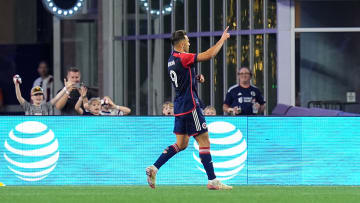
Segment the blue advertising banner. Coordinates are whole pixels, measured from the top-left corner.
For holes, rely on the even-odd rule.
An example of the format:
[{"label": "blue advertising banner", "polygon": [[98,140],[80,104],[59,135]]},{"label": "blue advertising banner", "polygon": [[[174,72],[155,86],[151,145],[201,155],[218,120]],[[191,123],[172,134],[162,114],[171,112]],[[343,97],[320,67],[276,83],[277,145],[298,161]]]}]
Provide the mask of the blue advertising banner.
[{"label": "blue advertising banner", "polygon": [[[174,117],[75,117],[9,116],[0,118],[0,182],[8,185],[146,185],[145,168],[153,163],[166,147],[174,143],[176,139],[173,133]],[[360,162],[360,118],[342,117],[208,117],[207,122],[210,135],[211,149],[215,171],[218,178],[231,185],[262,184],[305,185],[311,184],[320,185],[360,185],[360,170],[358,166]],[[158,171],[157,184],[207,184],[207,178],[199,157],[199,148],[195,140],[191,138],[188,148],[176,155]]]}]

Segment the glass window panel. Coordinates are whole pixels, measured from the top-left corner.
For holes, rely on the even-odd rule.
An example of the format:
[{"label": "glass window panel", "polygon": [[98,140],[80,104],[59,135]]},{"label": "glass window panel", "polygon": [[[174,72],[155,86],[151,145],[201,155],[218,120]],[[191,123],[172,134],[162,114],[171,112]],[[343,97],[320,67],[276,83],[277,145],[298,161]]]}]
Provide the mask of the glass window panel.
[{"label": "glass window panel", "polygon": [[160,1],[158,0],[152,0],[151,3],[151,7],[149,9],[151,13],[151,34],[160,34],[160,20],[159,15],[158,15],[155,13],[154,12],[160,9]]},{"label": "glass window panel", "polygon": [[[164,26],[163,24],[164,28],[164,33],[171,33],[171,13],[165,12],[165,8],[169,8],[170,6],[171,0],[163,0],[163,12],[164,10],[163,16]],[[177,16],[174,17],[177,18]]]},{"label": "glass window panel", "polygon": [[253,20],[254,28],[257,29],[263,29],[264,24],[263,20],[264,16],[263,10],[263,0],[253,0]]},{"label": "glass window panel", "polygon": [[151,83],[152,81],[153,95],[152,93],[153,99],[153,108],[154,106],[153,112],[158,115],[161,115],[161,106],[164,101],[171,101],[171,90],[172,86],[168,75],[167,74],[167,62],[171,52],[170,40],[159,39],[155,39],[153,42],[152,53],[153,51],[152,58],[152,78]]},{"label": "glass window panel", "polygon": [[267,19],[268,17],[267,22],[266,28],[276,28],[277,22],[277,12],[276,8],[277,8],[276,4],[276,0],[268,0],[267,9],[267,13],[268,11],[267,16],[268,14]]},{"label": "glass window panel", "polygon": [[229,26],[229,30],[236,30],[237,28],[236,15],[236,0],[227,0],[227,17],[226,21],[228,26]]},{"label": "glass window panel", "polygon": [[190,45],[189,49],[189,53],[197,53],[201,51],[197,50],[197,38],[193,37],[192,37],[190,38],[189,39]]},{"label": "glass window panel", "polygon": [[[205,83],[203,83],[199,86],[202,90],[202,94],[201,99],[207,107],[207,105],[210,105],[210,61],[204,61],[206,62],[201,62],[201,72],[204,75],[205,79]],[[203,52],[210,48],[210,38],[208,37],[203,37],[202,36],[201,41],[202,50],[198,50],[202,52]]]},{"label": "glass window panel", "polygon": [[124,34],[123,31],[123,27],[126,22],[124,22],[123,15],[123,2],[119,1],[114,1],[114,5],[113,9],[114,15],[114,34],[116,36],[122,36]]},{"label": "glass window panel", "polygon": [[188,0],[188,20],[189,32],[197,32],[197,1],[195,0]]},{"label": "glass window panel", "polygon": [[268,112],[271,113],[277,103],[277,50],[277,41],[276,34],[267,34],[266,36],[268,39],[268,54],[267,59],[268,79],[268,83],[267,87],[268,91],[268,98],[266,98],[266,100],[268,107]]},{"label": "glass window panel", "polygon": [[147,115],[148,111],[148,87],[150,78],[149,77],[150,75],[148,74],[147,65],[148,64],[147,55],[148,51],[147,40],[141,40],[140,43],[140,61],[139,59],[140,65],[140,114],[143,115]]},{"label": "glass window panel", "polygon": [[360,6],[360,1],[356,0],[331,0],[323,1],[296,1],[296,5],[295,9],[296,15],[295,14],[296,22],[296,27],[356,27],[360,27],[360,21],[355,19],[360,19],[360,14],[359,10]]},{"label": "glass window panel", "polygon": [[184,5],[183,1],[178,1],[174,2],[175,4],[175,30],[184,30]]},{"label": "glass window panel", "polygon": [[249,35],[242,35],[241,38],[241,51],[240,49],[241,53],[241,67],[249,67],[250,69],[249,56],[250,52],[249,45],[250,47],[249,41],[250,43],[249,39]]},{"label": "glass window panel", "polygon": [[227,41],[227,46],[228,44],[226,57],[227,59],[226,63],[227,65],[227,77],[228,83],[226,88],[228,88],[235,84],[237,84],[236,78],[237,62],[237,41],[235,36],[230,38]]},{"label": "glass window panel", "polygon": [[210,15],[210,1],[208,0],[200,0],[201,2],[201,31],[210,31],[210,24],[211,20]]},{"label": "glass window panel", "polygon": [[223,0],[214,0],[214,29],[217,30],[223,30]]},{"label": "glass window panel", "polygon": [[125,57],[127,57],[127,63],[125,68],[127,69],[127,75],[124,76],[127,78],[127,104],[130,109],[131,109],[133,115],[136,111],[136,82],[135,77],[136,79],[136,71],[135,67],[136,61],[136,57],[135,49],[136,51],[135,41],[130,40],[132,41],[127,41],[128,45],[127,47],[127,51]]},{"label": "glass window panel", "polygon": [[159,40],[151,40],[151,47],[150,51],[148,47],[148,49],[150,52],[151,57],[150,61],[151,65],[151,69],[149,74],[150,76],[149,84],[150,88],[150,92],[147,96],[151,97],[151,101],[152,107],[150,116],[151,115],[158,115],[158,113],[162,110],[159,110],[163,101],[161,100],[163,99],[158,98],[159,93],[158,92],[160,88],[157,84],[159,80],[161,80],[158,75],[159,67],[158,63],[159,61],[159,57],[155,57],[159,55],[158,49],[159,49],[158,45],[155,43]]},{"label": "glass window panel", "polygon": [[264,52],[263,47],[264,49],[263,42],[263,35],[254,35],[254,47],[253,52],[254,62],[252,70],[253,74],[252,80],[253,84],[259,88],[262,94],[264,93],[264,69],[263,56]]},{"label": "glass window panel", "polygon": [[[360,70],[358,67],[360,60],[359,56],[360,52],[360,33],[340,33],[299,33],[297,39],[295,53],[296,82],[297,100],[297,105],[307,107],[310,101],[320,101],[327,102],[336,101],[346,103],[347,101],[346,92],[354,92],[358,95],[360,94],[360,81],[358,78],[360,74]],[[358,105],[345,105],[343,110],[356,113],[360,112]],[[360,101],[358,96],[357,96],[356,102]],[[356,107],[356,109],[348,109],[346,108]]]},{"label": "glass window panel", "polygon": [[135,1],[131,0],[128,0],[127,3],[127,34],[130,35],[135,35]]},{"label": "glass window panel", "polygon": [[147,12],[145,8],[140,5],[139,6],[139,12],[140,28],[140,34],[147,34]]},{"label": "glass window panel", "polygon": [[[223,50],[225,49],[221,49],[218,53],[216,57],[214,59],[214,91],[215,103],[215,107],[217,112],[222,112],[222,108],[224,97],[224,76],[223,71],[224,67],[223,62]],[[220,38],[221,37],[215,37],[215,42],[217,42]]]},{"label": "glass window panel", "polygon": [[[160,8],[160,0],[151,0],[151,10],[156,11],[158,11]],[[156,13],[152,13],[155,15],[156,15]]]},{"label": "glass window panel", "polygon": [[123,70],[125,66],[124,65],[124,46],[125,42],[123,41],[118,40],[114,41],[114,56],[113,60],[114,68],[114,77],[113,75],[114,83],[114,98],[112,98],[116,104],[121,105],[125,105],[123,100],[124,94],[123,96],[124,90],[124,78],[123,74],[124,70]]},{"label": "glass window panel", "polygon": [[248,29],[250,28],[249,17],[249,13],[250,15],[249,10],[250,10],[249,7],[249,0],[241,0],[241,7],[240,5],[241,13],[241,29]]},{"label": "glass window panel", "polygon": [[71,20],[62,21],[62,32],[61,47],[62,55],[63,76],[65,77],[67,73],[67,69],[74,66],[78,68],[81,72],[81,79],[86,85],[90,87],[94,87],[98,86],[98,78],[97,45],[97,27],[95,21],[84,21],[86,22]]},{"label": "glass window panel", "polygon": [[164,48],[163,65],[162,69],[163,71],[164,89],[164,101],[172,101],[172,85],[170,77],[168,76],[167,67],[169,57],[172,51],[170,40],[164,40]]}]

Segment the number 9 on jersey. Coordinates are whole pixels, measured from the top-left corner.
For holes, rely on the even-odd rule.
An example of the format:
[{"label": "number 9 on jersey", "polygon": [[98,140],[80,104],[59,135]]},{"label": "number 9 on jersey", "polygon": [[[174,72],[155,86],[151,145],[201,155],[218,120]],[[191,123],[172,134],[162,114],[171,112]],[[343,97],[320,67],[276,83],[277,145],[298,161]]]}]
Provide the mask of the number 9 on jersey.
[{"label": "number 9 on jersey", "polygon": [[174,70],[170,70],[170,75],[171,79],[174,83],[176,88],[178,87],[177,78],[176,72]]}]

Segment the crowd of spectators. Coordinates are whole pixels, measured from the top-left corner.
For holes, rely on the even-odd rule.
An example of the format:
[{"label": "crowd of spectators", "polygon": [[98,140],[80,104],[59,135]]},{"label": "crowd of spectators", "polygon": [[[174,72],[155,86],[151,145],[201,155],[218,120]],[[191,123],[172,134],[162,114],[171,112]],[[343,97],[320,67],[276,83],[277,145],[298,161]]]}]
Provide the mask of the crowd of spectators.
[{"label": "crowd of spectators", "polygon": [[[33,86],[30,93],[30,101],[26,101],[21,94],[21,78],[17,74],[13,79],[17,99],[26,115],[54,115],[54,109],[58,109],[61,115],[103,115],[120,116],[131,114],[131,109],[125,106],[116,105],[109,96],[100,97],[89,92],[85,84],[81,82],[81,73],[79,69],[72,67],[67,70],[66,78],[64,80],[64,87],[54,94],[54,87],[53,76],[49,74],[49,70],[47,62],[41,61],[38,66],[37,70],[39,77],[33,82]],[[252,74],[249,68],[242,67],[237,70],[237,79],[238,83],[229,88],[223,104],[223,110],[225,114],[234,116],[239,115],[254,115],[263,113],[265,106],[265,102],[259,89],[250,84]],[[174,116],[174,103],[167,101],[162,104],[162,115],[167,116]],[[217,115],[216,109],[212,106],[206,106],[203,110],[204,115],[213,116]],[[0,88],[0,109],[3,105],[3,96]],[[200,82],[204,82],[204,76],[198,75],[202,77]]]}]

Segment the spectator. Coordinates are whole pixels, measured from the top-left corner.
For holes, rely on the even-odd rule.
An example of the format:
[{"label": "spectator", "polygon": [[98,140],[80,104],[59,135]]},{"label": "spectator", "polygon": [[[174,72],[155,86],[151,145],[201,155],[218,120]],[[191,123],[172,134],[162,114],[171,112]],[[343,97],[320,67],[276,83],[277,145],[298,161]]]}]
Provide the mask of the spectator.
[{"label": "spectator", "polygon": [[162,106],[162,115],[169,116],[173,116],[174,114],[174,104],[172,102],[168,101],[166,101]]},{"label": "spectator", "polygon": [[20,83],[18,79],[19,78],[14,77],[13,80],[15,87],[17,100],[18,100],[20,104],[23,108],[25,112],[25,115],[53,115],[53,109],[52,107],[56,102],[58,100],[65,94],[67,88],[70,88],[70,84],[64,81],[66,86],[57,94],[55,98],[51,99],[51,101],[49,102],[45,102],[44,98],[44,94],[42,89],[40,86],[36,86],[31,89],[31,104],[22,97],[20,87]]},{"label": "spectator", "polygon": [[216,109],[212,106],[207,106],[204,110],[204,115],[206,115],[215,116],[216,114]]},{"label": "spectator", "polygon": [[101,115],[126,115],[130,114],[131,110],[130,108],[124,106],[120,106],[113,103],[113,101],[109,98],[111,97],[105,96],[101,101]]},{"label": "spectator", "polygon": [[83,115],[90,115],[97,116],[101,115],[101,103],[100,98],[91,98],[88,102],[88,106],[89,112],[86,111],[81,108],[82,105],[84,101],[84,98],[86,98],[87,90],[87,88],[83,86],[79,89],[80,96],[74,108],[78,114]]},{"label": "spectator", "polygon": [[[70,88],[67,89],[66,94],[63,95],[56,104],[55,107],[59,110],[60,110],[62,115],[76,115],[78,114],[76,110],[75,109],[75,105],[77,102],[80,96],[79,90],[81,85],[80,83],[81,75],[79,69],[75,68],[69,68],[67,72],[66,81],[67,81],[71,84]],[[88,95],[82,99],[86,100],[88,100],[87,99],[89,95]],[[87,103],[86,101],[83,103]]]},{"label": "spectator", "polygon": [[242,67],[238,69],[237,74],[239,83],[229,88],[223,106],[223,111],[231,115],[255,115],[264,111],[265,106],[265,102],[261,94],[260,90],[256,87],[251,85],[250,82],[252,75],[250,69],[246,67]]},{"label": "spectator", "polygon": [[42,88],[44,91],[44,99],[46,102],[50,101],[50,99],[54,97],[54,89],[53,76],[49,74],[48,66],[47,62],[43,61],[41,61],[38,66],[37,70],[40,76],[40,77],[35,80],[33,84],[33,87],[38,86],[42,87]]}]

